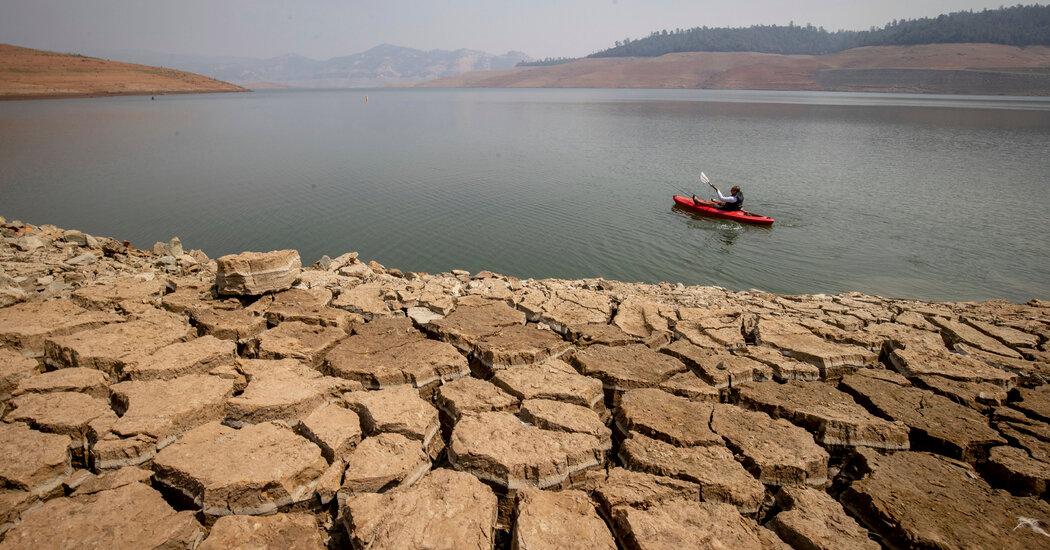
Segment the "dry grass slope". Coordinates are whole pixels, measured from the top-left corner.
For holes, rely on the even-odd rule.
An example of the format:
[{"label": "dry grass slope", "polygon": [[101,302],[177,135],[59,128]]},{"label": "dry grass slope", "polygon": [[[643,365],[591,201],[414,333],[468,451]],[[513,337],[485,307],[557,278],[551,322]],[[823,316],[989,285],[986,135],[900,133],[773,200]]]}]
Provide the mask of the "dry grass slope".
[{"label": "dry grass slope", "polygon": [[238,86],[190,73],[168,69],[44,51],[0,44],[0,99],[23,99],[123,95],[142,95],[184,93],[239,92],[247,90]]},{"label": "dry grass slope", "polygon": [[918,92],[926,93],[1050,95],[1050,48],[1039,46],[1022,48],[988,44],[937,44],[905,47],[866,47],[823,56],[765,54],[746,52],[710,52],[676,53],[653,58],[594,58],[548,67],[518,67],[509,69],[468,73],[429,82],[422,86],[447,87],[663,88]]}]

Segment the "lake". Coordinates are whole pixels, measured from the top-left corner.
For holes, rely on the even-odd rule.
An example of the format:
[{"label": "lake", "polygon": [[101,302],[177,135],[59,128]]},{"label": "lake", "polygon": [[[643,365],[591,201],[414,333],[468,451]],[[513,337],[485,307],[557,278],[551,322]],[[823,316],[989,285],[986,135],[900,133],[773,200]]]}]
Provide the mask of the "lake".
[{"label": "lake", "polygon": [[[710,285],[790,294],[860,292],[885,296],[952,301],[1050,298],[1050,98],[696,90],[486,89],[265,90],[254,93],[0,102],[0,216],[128,240],[141,249],[178,235],[187,249],[199,248],[212,257],[249,250],[298,249],[305,264],[349,251],[405,271],[489,270],[522,278],[586,278]],[[672,194],[712,195],[697,179],[702,170],[725,192],[734,184],[744,189],[745,208],[777,219],[772,227],[756,227],[699,217],[672,207]]]}]

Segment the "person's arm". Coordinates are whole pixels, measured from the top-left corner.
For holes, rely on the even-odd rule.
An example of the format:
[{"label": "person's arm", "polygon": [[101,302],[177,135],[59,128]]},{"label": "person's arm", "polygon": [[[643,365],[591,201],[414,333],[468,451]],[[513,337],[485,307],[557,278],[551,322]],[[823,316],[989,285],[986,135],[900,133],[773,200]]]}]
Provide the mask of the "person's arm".
[{"label": "person's arm", "polygon": [[720,190],[716,189],[716,191],[720,201],[731,203],[735,203],[737,200],[735,196],[731,195],[727,197],[722,195]]}]

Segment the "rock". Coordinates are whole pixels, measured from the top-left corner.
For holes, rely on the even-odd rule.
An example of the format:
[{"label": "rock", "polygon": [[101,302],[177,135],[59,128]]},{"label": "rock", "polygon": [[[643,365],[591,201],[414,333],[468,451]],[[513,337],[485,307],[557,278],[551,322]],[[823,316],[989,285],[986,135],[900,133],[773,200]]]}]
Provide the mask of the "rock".
[{"label": "rock", "polygon": [[544,488],[560,484],[575,472],[599,466],[604,462],[603,446],[597,438],[585,434],[550,431],[527,425],[513,415],[503,412],[488,412],[463,417],[456,425],[451,436],[448,456],[450,465],[456,469],[468,472],[479,478],[511,490],[526,487]]},{"label": "rock", "polygon": [[824,378],[834,378],[854,369],[868,367],[877,363],[878,354],[862,347],[832,343],[819,337],[801,326],[778,321],[767,322],[763,321],[759,327],[760,340],[763,345],[772,347],[793,358],[815,365],[820,369]]},{"label": "rock", "polygon": [[85,252],[66,260],[66,264],[73,266],[86,266],[94,264],[98,259],[92,252]]},{"label": "rock", "polygon": [[399,313],[384,298],[386,290],[380,283],[364,283],[349,289],[345,289],[337,295],[332,303],[333,307],[345,310],[362,316],[364,320],[370,321],[376,318],[389,317]]},{"label": "rock", "polygon": [[882,546],[869,538],[868,532],[843,510],[842,506],[825,492],[807,488],[793,487],[784,487],[776,494],[776,501],[781,510],[767,525],[783,540],[795,548],[804,548],[818,550],[835,550],[843,548],[862,550],[879,550]]},{"label": "rock", "polygon": [[133,483],[116,489],[88,495],[53,499],[38,508],[22,514],[22,521],[7,532],[2,544],[3,549],[21,549],[144,548],[195,549],[203,538],[203,528],[196,520],[192,511],[176,512],[163,498],[160,493],[144,484]]},{"label": "rock", "polygon": [[901,452],[883,456],[868,450],[863,450],[856,456],[853,467],[865,475],[847,488],[840,499],[846,509],[854,516],[867,521],[867,527],[877,532],[890,547],[1031,549],[1050,548],[1050,537],[1026,528],[1019,528],[1026,517],[1046,525],[1050,519],[1050,504],[1040,500],[1014,497],[1004,492],[993,490],[965,463],[927,453]]},{"label": "rock", "polygon": [[201,311],[196,315],[195,319],[203,337],[208,335],[225,340],[230,340],[242,345],[255,341],[260,334],[268,328],[265,318],[251,311],[242,309],[229,310],[219,309],[206,309]]},{"label": "rock", "polygon": [[592,409],[573,404],[556,401],[540,399],[522,401],[520,418],[536,427],[547,430],[586,434],[595,437],[602,445],[605,450],[612,449],[611,431],[602,421],[599,415]]},{"label": "rock", "polygon": [[717,403],[720,398],[720,393],[718,389],[710,385],[705,382],[692,372],[683,372],[674,375],[659,385],[659,389],[678,396],[687,398],[691,401]]},{"label": "rock", "polygon": [[197,550],[224,550],[234,548],[252,549],[273,548],[292,548],[304,550],[322,550],[326,548],[315,517],[309,514],[293,513],[281,513],[264,517],[254,516],[226,516],[218,518],[213,526],[207,539],[199,546]]},{"label": "rock", "polygon": [[770,380],[772,376],[772,368],[749,358],[732,355],[721,351],[716,351],[697,346],[686,340],[678,340],[660,351],[678,359],[686,365],[705,382],[716,388],[729,388],[745,382]]},{"label": "rock", "polygon": [[1018,393],[1020,400],[1010,405],[1020,410],[1025,413],[1028,417],[1045,422],[1050,422],[1050,388],[1043,386],[1036,388],[1022,388],[1018,389]]},{"label": "rock", "polygon": [[279,420],[293,425],[324,404],[337,400],[342,392],[355,387],[349,382],[339,378],[328,377],[291,359],[277,360],[240,360],[238,369],[245,374],[249,381],[243,393],[227,400],[224,423],[233,427]]},{"label": "rock", "polygon": [[331,463],[339,458],[345,460],[361,440],[362,434],[359,418],[356,413],[336,404],[330,404],[317,409],[300,422],[300,432],[320,447],[325,458]]},{"label": "rock", "polygon": [[410,486],[418,481],[430,470],[431,462],[420,441],[409,439],[398,433],[382,433],[362,440],[349,456],[341,487],[339,491],[341,501],[350,495],[371,492],[383,492],[398,486]]},{"label": "rock", "polygon": [[[1022,358],[1020,353],[974,327],[974,325],[942,318],[934,317],[930,320],[940,328],[948,344],[955,344],[962,343],[992,353],[1011,358],[1018,359]],[[991,331],[991,326],[985,325]]]},{"label": "rock", "polygon": [[773,419],[764,413],[748,411],[732,405],[716,405],[711,416],[711,429],[725,440],[727,446],[736,454],[743,457],[742,463],[758,480],[767,485],[776,486],[794,486],[805,485],[820,487],[828,483],[828,453],[815,443],[811,434],[783,419]]},{"label": "rock", "polygon": [[697,502],[701,500],[701,488],[698,484],[673,478],[628,470],[617,467],[609,470],[607,478],[603,480],[595,487],[594,496],[599,503],[606,517],[611,517],[614,509],[623,506],[645,509],[650,508],[657,504],[673,500],[686,500]]},{"label": "rock", "polygon": [[20,520],[21,514],[40,505],[40,497],[35,493],[23,491],[12,491],[8,492],[0,493],[0,538],[16,523]]},{"label": "rock", "polygon": [[642,340],[647,340],[657,337],[669,339],[671,331],[669,322],[677,321],[677,314],[672,306],[632,296],[620,303],[611,323],[625,333]]},{"label": "rock", "polygon": [[1010,393],[1001,386],[986,382],[969,382],[954,380],[937,376],[918,376],[914,378],[918,385],[926,388],[953,401],[985,413],[989,412],[995,408],[1006,404]]},{"label": "rock", "polygon": [[207,335],[184,342],[177,342],[163,347],[148,355],[126,357],[122,362],[119,374],[122,379],[137,380],[147,380],[170,379],[181,376],[206,374],[217,368],[232,365],[237,357],[237,348],[234,342]]},{"label": "rock", "polygon": [[675,325],[675,330],[689,341],[696,343],[701,342],[714,344],[714,349],[725,350],[741,349],[747,346],[747,342],[744,336],[743,317],[740,311],[728,310],[691,309],[687,308],[681,312],[682,320]]},{"label": "rock", "polygon": [[117,420],[117,416],[110,407],[108,402],[75,392],[52,392],[47,394],[29,393],[13,398],[10,403],[16,408],[3,418],[8,422],[26,422],[36,430],[68,436],[72,439],[69,444],[77,463],[83,463],[90,438],[97,434],[96,426],[104,426],[106,431],[111,424]]},{"label": "rock", "polygon": [[492,383],[468,376],[454,381],[443,384],[439,387],[435,396],[435,406],[448,417],[450,426],[455,424],[464,414],[474,414],[490,411],[515,411],[518,407],[519,399],[505,392]]},{"label": "rock", "polygon": [[[1050,382],[1050,355],[1039,355],[1045,352],[1027,351],[1027,355],[1031,356],[1034,360],[1022,360],[1003,356],[981,350],[963,343],[953,345],[953,350],[960,355],[980,361],[1017,375],[1020,382],[1029,385],[1041,385]],[[1044,343],[1044,347],[1050,345]]]},{"label": "rock", "polygon": [[63,232],[61,239],[63,242],[67,242],[75,244],[78,246],[88,246],[88,236],[81,232],[76,230],[68,230]]},{"label": "rock", "polygon": [[721,502],[734,505],[744,514],[756,514],[765,499],[765,488],[740,465],[725,446],[679,447],[636,433],[624,440],[620,446],[619,457],[624,466],[632,470],[670,477],[699,484],[701,488],[701,499],[706,502]]},{"label": "rock", "polygon": [[539,363],[545,360],[559,357],[571,349],[572,345],[550,330],[540,330],[529,326],[511,325],[479,338],[475,342],[472,349],[473,355],[492,372],[514,367]]},{"label": "rock", "polygon": [[123,323],[114,323],[93,329],[80,331],[69,335],[52,337],[45,341],[45,362],[54,368],[77,367],[92,368],[100,370],[115,378],[121,370],[125,361],[146,354],[150,354],[163,347],[173,343],[187,341],[195,336],[195,330],[180,316],[154,309],[148,316]]},{"label": "rock", "polygon": [[299,254],[296,250],[281,250],[263,253],[251,252],[223,256],[217,259],[216,287],[220,295],[239,295],[252,296],[289,289],[300,276],[302,264]]},{"label": "rock", "polygon": [[374,434],[387,432],[400,434],[420,442],[432,457],[436,457],[443,447],[444,442],[439,435],[440,422],[438,412],[432,405],[420,398],[417,391],[407,386],[400,386],[392,389],[373,391],[358,391],[345,394],[344,398],[349,408],[357,413],[361,419],[361,425],[365,433]]},{"label": "rock", "polygon": [[597,514],[593,504],[582,491],[570,490],[557,492],[545,491],[534,488],[525,488],[516,494],[517,515],[512,534],[514,547],[523,550],[562,549],[574,549],[583,550],[602,549],[613,550],[617,548],[614,538],[605,523]]},{"label": "rock", "polygon": [[577,351],[570,357],[570,361],[582,374],[600,379],[605,390],[612,395],[614,406],[623,392],[635,388],[647,388],[657,387],[675,374],[686,371],[685,365],[675,358],[656,352],[641,344],[632,344],[619,347],[610,347],[601,345],[591,346]]},{"label": "rock", "polygon": [[637,389],[626,392],[623,396],[615,418],[616,427],[623,436],[632,431],[682,447],[701,446],[722,446],[722,438],[711,429],[710,422],[714,404],[699,403],[656,389]]},{"label": "rock", "polygon": [[157,454],[153,466],[157,481],[186,495],[209,516],[240,515],[266,515],[284,506],[305,501],[313,497],[316,484],[328,465],[318,447],[306,439],[298,436],[288,428],[272,423],[247,425],[239,430],[213,422],[186,432],[180,439]]},{"label": "rock", "polygon": [[[34,375],[21,380],[14,392],[14,396],[26,393],[71,392],[81,392],[98,399],[108,399],[110,394],[108,377],[102,372],[94,369],[78,368],[68,368]],[[35,362],[32,363],[35,369]]]},{"label": "rock", "polygon": [[332,292],[324,288],[306,289],[297,289],[293,288],[275,294],[272,304],[266,309],[265,316],[271,325],[276,325],[285,321],[298,321],[314,325],[338,327],[348,332],[354,323],[363,322],[363,318],[344,310],[328,307],[332,300]]},{"label": "rock", "polygon": [[0,308],[0,342],[31,355],[39,356],[44,354],[44,343],[46,339],[67,335],[80,331],[97,328],[109,323],[114,323],[125,320],[121,315],[87,310],[69,300],[61,299],[46,302],[18,304],[8,307]]},{"label": "rock", "polygon": [[1017,447],[997,446],[990,449],[987,462],[984,466],[985,477],[991,480],[998,486],[1005,488],[1015,495],[1043,497],[1050,486],[1050,463],[1032,458],[1026,450]]},{"label": "rock", "polygon": [[101,311],[109,311],[119,308],[147,305],[154,306],[159,306],[166,287],[165,282],[150,274],[146,276],[124,276],[97,282],[91,285],[79,288],[73,292],[72,299],[79,305],[85,308]]},{"label": "rock", "polygon": [[[145,436],[155,441],[156,450],[162,449],[173,441],[179,434],[207,423],[220,420],[223,416],[226,402],[234,392],[233,382],[219,377],[194,375],[167,380],[122,382],[111,386],[112,398],[123,414],[111,427],[113,433],[123,438]],[[96,456],[99,467],[112,468],[118,466],[137,465],[152,458],[155,450],[151,449],[146,453],[119,464],[106,463]]]},{"label": "rock", "polygon": [[28,252],[33,251],[47,246],[47,244],[41,237],[34,235],[26,235],[28,236],[23,236],[16,239],[13,244],[19,251]]},{"label": "rock", "polygon": [[418,325],[423,326],[429,323],[443,318],[444,315],[433,311],[428,308],[422,307],[411,307],[406,310],[406,316]]},{"label": "rock", "polygon": [[569,326],[584,324],[608,324],[612,318],[613,305],[611,299],[606,294],[583,289],[566,287],[554,288],[550,293],[537,290],[527,290],[518,298],[517,307],[528,315],[529,320],[535,322],[543,322],[562,334],[566,333]]},{"label": "rock", "polygon": [[0,423],[0,485],[7,489],[30,492],[37,495],[47,495],[59,487],[72,472],[70,448],[71,441],[68,436],[42,432],[31,429],[24,423]]},{"label": "rock", "polygon": [[326,354],[323,370],[330,375],[361,382],[367,388],[378,389],[407,384],[417,388],[431,385],[441,381],[455,380],[469,374],[468,361],[450,344],[428,339],[412,327],[409,318],[394,319],[378,319],[355,329],[355,334],[341,341]]},{"label": "rock", "polygon": [[[762,346],[750,346],[738,352],[744,356],[769,366],[772,371],[772,378],[779,381],[793,380],[814,381],[819,380],[822,374],[818,367],[786,356],[774,349]],[[841,376],[843,373],[852,371],[852,368],[838,370],[833,369],[829,374],[833,378]]]},{"label": "rock", "polygon": [[590,377],[581,375],[566,363],[560,360],[551,360],[540,364],[499,371],[492,377],[491,382],[519,400],[532,399],[550,399],[588,407],[600,413],[605,411],[601,381]]},{"label": "rock", "polygon": [[181,256],[184,252],[181,241],[178,237],[173,237],[168,243],[156,242],[152,249],[154,254],[157,256]]},{"label": "rock", "polygon": [[153,471],[128,466],[118,470],[93,476],[79,484],[76,490],[72,495],[79,496],[120,488],[133,483],[144,483],[148,486],[153,477]]},{"label": "rock", "polygon": [[258,358],[263,359],[295,359],[313,367],[319,366],[324,359],[326,353],[348,335],[342,328],[310,325],[297,321],[283,323],[260,334]]},{"label": "rock", "polygon": [[775,418],[784,418],[814,433],[817,442],[826,447],[852,447],[863,446],[892,450],[909,449],[908,427],[900,422],[890,422],[874,416],[844,393],[822,382],[809,382],[789,381],[783,384],[768,382],[757,383],[738,388],[733,392],[741,407],[764,412]]},{"label": "rock", "polygon": [[495,525],[497,513],[497,499],[490,488],[468,474],[444,469],[436,470],[412,487],[380,494],[359,494],[348,499],[341,510],[345,528],[356,547],[449,550],[485,550],[493,548],[495,540]]},{"label": "rock", "polygon": [[647,509],[624,507],[614,509],[612,521],[621,535],[625,548],[671,550],[686,548],[697,548],[753,550],[791,550],[771,532],[749,519],[742,517],[738,511],[729,505],[712,502],[696,502],[677,500],[663,503]]},{"label": "rock", "polygon": [[0,308],[5,308],[12,305],[27,300],[28,296],[26,293],[14,279],[4,273],[0,273]]},{"label": "rock", "polygon": [[989,365],[981,361],[958,354],[952,353],[942,347],[929,347],[915,345],[892,350],[888,355],[889,360],[895,369],[909,378],[921,376],[937,376],[963,382],[986,382],[1001,386],[1009,390],[1016,386],[1017,375]]},{"label": "rock", "polygon": [[575,344],[582,347],[594,345],[621,346],[633,343],[640,343],[640,339],[625,332],[615,325],[602,323],[600,324],[579,324],[566,327],[566,337]]},{"label": "rock", "polygon": [[986,458],[988,447],[1007,443],[989,425],[985,416],[970,408],[928,391],[884,380],[868,375],[863,370],[843,378],[839,387],[851,394],[861,403],[881,417],[904,423],[910,430],[911,448],[917,450],[930,450],[965,461],[973,463]]},{"label": "rock", "polygon": [[454,311],[443,318],[431,322],[424,326],[427,332],[467,353],[473,352],[477,343],[484,337],[497,333],[502,328],[525,324],[526,318],[525,314],[510,307],[505,302],[489,300],[477,297],[463,297]]},{"label": "rock", "polygon": [[962,322],[999,341],[1007,346],[1016,350],[1036,348],[1039,344],[1040,339],[1038,335],[1007,326],[1003,326],[967,317],[961,319]]},{"label": "rock", "polygon": [[[39,374],[37,361],[26,357],[9,349],[0,348],[0,402],[6,401],[11,397],[11,393],[17,388],[22,381]],[[0,411],[4,410],[0,405]]]}]

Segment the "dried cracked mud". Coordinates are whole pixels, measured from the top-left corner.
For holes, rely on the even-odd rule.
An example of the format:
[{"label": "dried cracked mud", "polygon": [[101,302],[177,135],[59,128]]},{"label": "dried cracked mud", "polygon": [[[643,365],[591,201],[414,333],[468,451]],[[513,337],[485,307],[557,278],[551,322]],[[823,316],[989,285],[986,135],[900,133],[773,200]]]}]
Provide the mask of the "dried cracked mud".
[{"label": "dried cracked mud", "polygon": [[521,280],[488,272],[407,273],[347,254],[303,268],[297,251],[246,253],[212,260],[199,251],[184,251],[177,239],[141,251],[108,237],[0,219],[0,548],[370,548],[374,549],[717,548],[754,549],[1050,548],[1050,302],[933,303],[856,294],[790,296],[668,284],[630,284],[603,280]]}]

